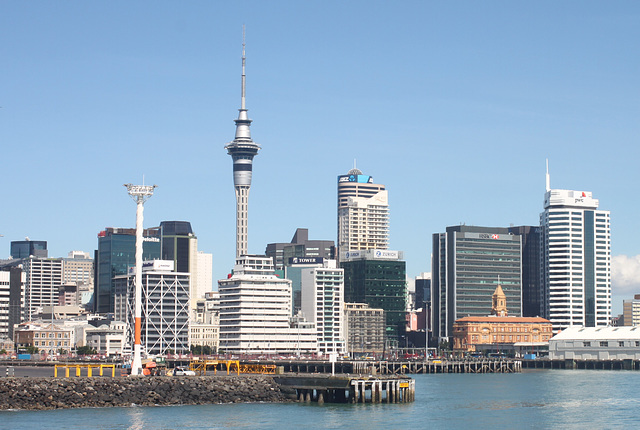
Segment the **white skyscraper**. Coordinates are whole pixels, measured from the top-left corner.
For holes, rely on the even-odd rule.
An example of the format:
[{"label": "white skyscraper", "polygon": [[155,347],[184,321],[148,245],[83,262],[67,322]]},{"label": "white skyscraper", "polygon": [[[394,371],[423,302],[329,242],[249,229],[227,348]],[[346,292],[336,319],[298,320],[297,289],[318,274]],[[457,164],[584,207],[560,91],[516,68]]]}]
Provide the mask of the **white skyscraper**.
[{"label": "white skyscraper", "polygon": [[304,317],[309,321],[315,323],[317,334],[319,351],[324,354],[335,353],[342,354],[346,352],[345,326],[344,319],[344,270],[335,267],[335,260],[329,260],[329,264],[325,264],[325,267],[306,268],[301,270],[301,309]]},{"label": "white skyscraper", "polygon": [[544,211],[541,215],[541,225],[543,229],[543,272],[545,317],[552,322],[554,330],[563,329],[569,326],[605,326],[609,323],[611,314],[611,256],[610,211],[597,210],[599,201],[593,197],[591,192],[567,190],[550,189],[548,171],[544,204]]},{"label": "white skyscraper", "polygon": [[247,255],[237,258],[232,277],[218,281],[220,298],[220,349],[228,352],[261,354],[278,353],[284,354],[303,353],[312,353],[317,351],[316,333],[314,324],[293,321],[291,315],[292,300],[291,281],[277,277],[274,272],[272,258],[263,256]]},{"label": "white skyscraper", "polygon": [[389,243],[389,218],[388,193],[383,185],[373,183],[372,177],[363,175],[361,171],[354,168],[345,175],[338,176],[338,253],[340,261],[344,260],[347,252],[358,250],[378,249],[383,250],[388,249]]}]

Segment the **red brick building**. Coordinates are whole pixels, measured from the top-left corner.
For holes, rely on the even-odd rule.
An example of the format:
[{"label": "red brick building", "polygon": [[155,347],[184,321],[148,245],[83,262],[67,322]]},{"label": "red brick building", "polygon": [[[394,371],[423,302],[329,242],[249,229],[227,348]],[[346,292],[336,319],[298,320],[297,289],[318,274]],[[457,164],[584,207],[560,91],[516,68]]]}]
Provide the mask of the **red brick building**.
[{"label": "red brick building", "polygon": [[457,355],[484,351],[499,352],[514,352],[534,350],[541,347],[548,347],[549,340],[553,335],[551,321],[538,317],[517,317],[509,316],[506,307],[506,298],[500,285],[493,295],[493,302],[492,315],[483,317],[466,317],[456,320],[453,326],[453,352]]}]

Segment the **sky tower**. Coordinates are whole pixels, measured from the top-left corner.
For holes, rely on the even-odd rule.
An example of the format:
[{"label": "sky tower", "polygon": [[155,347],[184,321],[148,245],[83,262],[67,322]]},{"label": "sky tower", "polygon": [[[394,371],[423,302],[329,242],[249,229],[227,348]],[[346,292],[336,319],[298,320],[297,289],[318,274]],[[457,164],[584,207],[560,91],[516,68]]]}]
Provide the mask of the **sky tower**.
[{"label": "sky tower", "polygon": [[241,100],[241,106],[238,117],[235,121],[236,125],[236,132],[234,140],[226,145],[225,148],[232,157],[233,161],[233,174],[236,199],[236,257],[247,254],[248,220],[248,199],[252,176],[252,161],[254,156],[258,153],[260,146],[251,139],[250,130],[251,121],[248,117],[245,101],[245,88],[246,84],[245,65],[245,47],[244,26],[243,28],[242,61]]}]

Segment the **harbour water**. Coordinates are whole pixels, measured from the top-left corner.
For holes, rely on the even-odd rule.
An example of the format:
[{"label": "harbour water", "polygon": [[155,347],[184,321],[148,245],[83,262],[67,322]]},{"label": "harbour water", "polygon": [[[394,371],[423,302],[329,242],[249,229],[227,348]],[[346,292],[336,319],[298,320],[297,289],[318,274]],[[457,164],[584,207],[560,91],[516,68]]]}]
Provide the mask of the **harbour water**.
[{"label": "harbour water", "polygon": [[536,428],[595,429],[636,428],[640,426],[640,372],[632,371],[558,370],[527,370],[516,374],[442,374],[416,375],[416,401],[405,404],[268,404],[241,404],[189,406],[110,408],[40,411],[0,411],[0,428],[15,429],[151,429],[339,429],[403,429],[426,428],[433,429]]}]

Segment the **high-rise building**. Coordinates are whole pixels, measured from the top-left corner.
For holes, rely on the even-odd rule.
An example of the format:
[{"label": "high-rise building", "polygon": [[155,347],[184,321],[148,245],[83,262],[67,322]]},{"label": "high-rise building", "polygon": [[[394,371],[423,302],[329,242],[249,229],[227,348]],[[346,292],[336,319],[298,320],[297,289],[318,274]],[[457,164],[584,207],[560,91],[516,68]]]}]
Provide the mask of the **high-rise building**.
[{"label": "high-rise building", "polygon": [[368,304],[362,303],[345,303],[345,311],[347,347],[350,354],[357,355],[372,353],[383,353],[385,350],[385,332],[386,322],[384,310],[379,308],[371,308]]},{"label": "high-rise building", "polygon": [[237,258],[233,273],[226,279],[218,280],[220,299],[220,349],[234,353],[266,354],[271,353],[291,354],[300,353],[313,353],[317,351],[317,342],[315,325],[311,323],[295,322],[291,316],[291,281],[279,278],[275,275],[272,259],[265,256],[246,255]]},{"label": "high-rise building", "polygon": [[13,340],[14,326],[25,321],[25,293],[26,275],[23,269],[23,259],[0,260],[0,338],[5,337]]},{"label": "high-rise building", "polygon": [[302,272],[309,268],[316,268],[323,267],[325,261],[323,258],[315,257],[290,257],[284,268],[284,277],[291,281],[293,302],[292,315],[297,314],[301,309]]},{"label": "high-rise building", "polygon": [[301,306],[302,314],[306,320],[315,324],[319,351],[324,354],[335,353],[342,354],[346,351],[345,328],[343,309],[344,305],[344,270],[336,268],[336,260],[328,260],[324,267],[302,269],[301,290]]},{"label": "high-rise building", "polygon": [[[136,232],[134,228],[107,228],[98,234],[98,247],[95,262],[96,273],[94,283],[94,308],[96,313],[105,313],[114,312],[114,304],[115,286],[113,278],[120,275],[127,275],[129,267],[135,266],[135,250]],[[160,228],[151,228],[143,230],[143,260],[152,260],[161,258]]]},{"label": "high-rise building", "polygon": [[590,327],[608,325],[611,317],[611,250],[610,211],[598,210],[599,201],[593,198],[592,192],[555,189],[550,188],[549,174],[547,170],[546,190],[544,202],[544,211],[540,216],[543,233],[544,264],[543,273],[545,300],[545,317],[551,321],[555,330],[563,329],[574,325]]},{"label": "high-rise building", "polygon": [[539,226],[517,226],[508,228],[510,233],[521,237],[522,247],[522,317],[535,317],[544,315],[544,296],[542,274],[542,228]]},{"label": "high-rise building", "polygon": [[12,241],[10,245],[10,254],[13,259],[20,259],[27,258],[31,256],[41,258],[48,258],[47,241],[33,241],[28,239],[24,241]]},{"label": "high-rise building", "polygon": [[198,251],[197,256],[198,263],[197,264],[198,269],[196,274],[197,280],[196,284],[197,288],[192,290],[197,300],[204,297],[209,293],[213,291],[213,276],[212,272],[213,262],[213,255],[210,253],[206,253],[202,251]]},{"label": "high-rise building", "polygon": [[[141,344],[147,354],[189,353],[190,298],[190,274],[183,272],[175,272],[173,261],[155,260],[144,262],[142,276],[142,297]],[[115,300],[114,307],[116,320],[127,322],[127,337],[129,347],[133,346],[134,309],[135,293],[134,285],[135,271],[133,267],[128,274],[115,277]]]},{"label": "high-rise building", "polygon": [[[161,259],[174,261],[175,272],[187,272],[191,274],[191,309],[195,310],[198,299],[203,298],[206,291],[211,291],[211,262],[207,263],[205,255],[211,256],[211,254],[202,254],[198,252],[198,242],[190,223],[186,221],[163,221],[160,223],[161,245]],[[202,267],[199,266],[200,259],[204,259]],[[204,278],[202,286],[200,283],[200,278]],[[207,286],[207,275],[209,278],[209,282]],[[199,274],[202,270],[202,276]]]},{"label": "high-rise building", "polygon": [[[62,286],[61,291],[65,291],[63,302],[69,305],[87,305],[91,301],[94,290],[94,261],[87,252],[77,251],[70,251],[67,258],[63,258]],[[72,299],[73,294],[71,292],[75,290],[75,299]]]},{"label": "high-rise building", "polygon": [[275,270],[283,270],[291,258],[301,258],[303,257],[314,258],[335,259],[335,248],[333,240],[308,240],[308,229],[304,228],[297,228],[292,240],[288,243],[268,243],[265,251],[266,257],[272,257],[274,262]]},{"label": "high-rise building", "polygon": [[386,340],[395,343],[403,334],[407,302],[406,271],[406,263],[402,259],[402,253],[398,251],[384,250],[366,250],[362,251],[351,251],[345,254],[345,259],[339,264],[344,269],[345,303],[365,303],[374,308],[380,308],[384,310],[386,319]]},{"label": "high-rise building", "polygon": [[640,326],[640,295],[635,295],[633,300],[623,300],[623,323],[620,325],[629,326]]},{"label": "high-rise building", "polygon": [[433,234],[432,255],[431,305],[432,306],[431,323],[433,338],[447,338],[452,335],[453,324],[456,319],[468,316],[486,316],[491,312],[492,306],[491,297],[498,284],[502,285],[511,314],[515,316],[522,316],[522,285],[521,236],[510,234],[508,228],[468,226],[461,225],[446,228],[446,233]]},{"label": "high-rise building", "polygon": [[10,271],[0,271],[0,337],[8,337],[9,329],[10,301]]},{"label": "high-rise building", "polygon": [[345,258],[347,252],[352,251],[373,249],[386,250],[389,245],[389,218],[388,195],[384,185],[374,184],[371,176],[363,175],[361,171],[355,168],[346,175],[338,176],[338,257],[341,262]]},{"label": "high-rise building", "polygon": [[62,284],[62,277],[63,263],[62,259],[55,259],[31,257],[23,260],[23,269],[25,273],[25,305],[26,317],[30,319],[36,314],[42,311],[44,306],[53,306],[58,304],[59,289]]},{"label": "high-rise building", "polygon": [[245,54],[245,44],[243,39],[242,60],[241,103],[238,119],[235,120],[236,126],[235,139],[224,147],[233,160],[233,171],[234,185],[236,197],[236,257],[248,254],[248,202],[252,176],[252,163],[254,156],[258,153],[260,146],[252,140],[250,132],[251,121],[248,116],[245,100],[246,81],[245,66],[246,59]]}]

